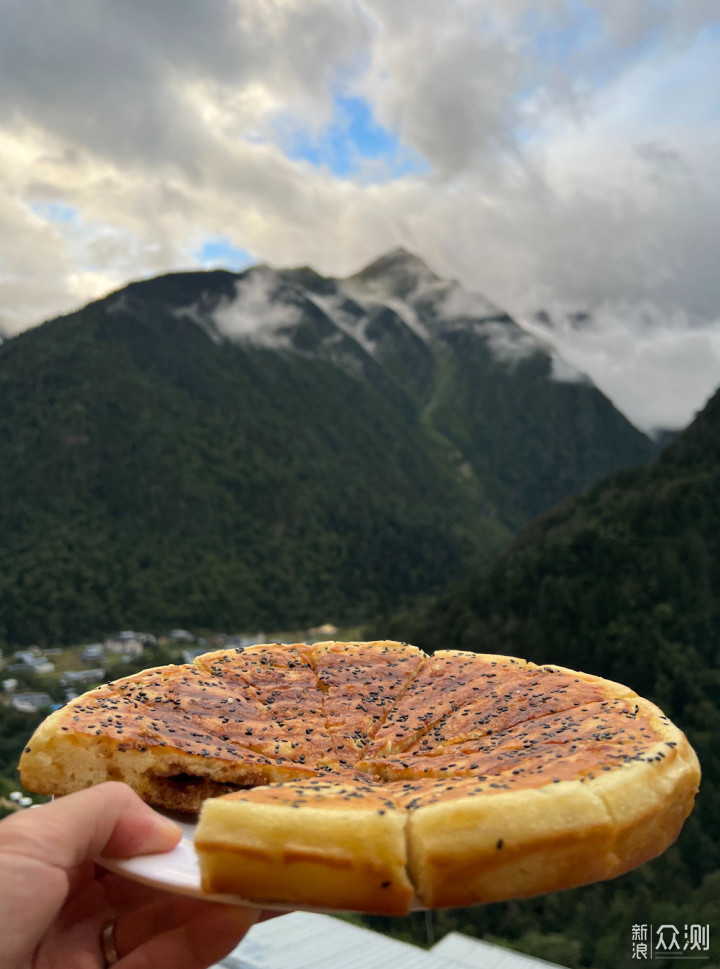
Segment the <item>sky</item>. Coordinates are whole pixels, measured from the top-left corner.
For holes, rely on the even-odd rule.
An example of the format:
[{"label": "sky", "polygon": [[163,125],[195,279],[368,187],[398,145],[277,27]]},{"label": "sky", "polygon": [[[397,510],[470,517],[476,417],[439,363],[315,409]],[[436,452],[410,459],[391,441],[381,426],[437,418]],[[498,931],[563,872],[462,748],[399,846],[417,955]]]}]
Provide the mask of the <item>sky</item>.
[{"label": "sky", "polygon": [[590,376],[637,425],[647,430],[684,426],[720,383],[720,0],[269,0],[71,0],[5,0],[0,9],[0,329],[8,337],[137,279],[182,269],[310,265],[323,274],[346,276],[398,244],[422,257],[432,269],[501,305],[532,331],[552,340],[567,360]]}]

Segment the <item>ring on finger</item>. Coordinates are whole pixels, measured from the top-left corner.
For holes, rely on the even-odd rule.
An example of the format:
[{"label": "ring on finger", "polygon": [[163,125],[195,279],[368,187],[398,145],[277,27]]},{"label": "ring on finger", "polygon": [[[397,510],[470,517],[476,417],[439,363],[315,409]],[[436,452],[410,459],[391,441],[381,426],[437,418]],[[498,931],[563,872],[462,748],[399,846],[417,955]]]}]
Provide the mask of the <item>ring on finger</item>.
[{"label": "ring on finger", "polygon": [[114,916],[105,923],[101,935],[101,945],[102,951],[105,961],[105,969],[109,969],[118,963],[119,957],[115,944],[115,930],[117,918],[118,917]]}]

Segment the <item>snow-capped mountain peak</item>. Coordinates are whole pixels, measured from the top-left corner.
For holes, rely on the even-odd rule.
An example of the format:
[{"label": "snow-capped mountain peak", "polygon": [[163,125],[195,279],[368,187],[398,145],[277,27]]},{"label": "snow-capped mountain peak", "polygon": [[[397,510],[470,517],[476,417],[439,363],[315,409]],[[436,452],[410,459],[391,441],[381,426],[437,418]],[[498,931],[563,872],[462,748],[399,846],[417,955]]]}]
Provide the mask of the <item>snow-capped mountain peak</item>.
[{"label": "snow-capped mountain peak", "polygon": [[381,299],[394,298],[406,299],[438,284],[442,285],[443,281],[419,258],[402,247],[398,247],[374,261],[359,272],[343,280],[343,284],[350,291],[354,291]]},{"label": "snow-capped mountain peak", "polygon": [[408,359],[417,354],[434,354],[438,348],[456,346],[458,339],[470,338],[484,345],[497,365],[509,370],[535,355],[549,357],[551,378],[563,382],[583,382],[584,375],[566,365],[546,334],[547,326],[523,327],[493,302],[453,280],[441,278],[420,258],[398,247],[347,278],[324,277],[309,268],[275,269],[263,264],[218,279],[222,289],[206,288],[190,303],[175,306],[174,312],[200,325],[216,343],[227,341],[242,345],[326,359],[354,373],[370,357],[380,364],[398,353]]}]

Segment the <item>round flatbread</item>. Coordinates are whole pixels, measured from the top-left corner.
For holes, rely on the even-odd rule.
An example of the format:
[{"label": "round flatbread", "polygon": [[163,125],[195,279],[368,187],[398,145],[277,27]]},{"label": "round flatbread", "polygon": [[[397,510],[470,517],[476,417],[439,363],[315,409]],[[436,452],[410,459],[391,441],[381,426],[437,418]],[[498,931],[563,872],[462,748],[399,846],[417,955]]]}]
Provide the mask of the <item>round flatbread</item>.
[{"label": "round flatbread", "polygon": [[614,877],[659,854],[674,841],[691,809],[701,776],[697,759],[685,736],[657,707],[620,684],[560,667],[536,665],[517,658],[446,650],[428,656],[414,647],[397,642],[330,643],[270,644],[204,654],[191,665],[163,667],[110,683],[75,699],[40,724],[19,764],[24,786],[39,793],[64,794],[111,778],[127,782],[150,803],[175,810],[201,811],[195,841],[206,891],[240,895],[250,900],[400,915],[414,906],[438,907],[466,905],[535,895]]}]

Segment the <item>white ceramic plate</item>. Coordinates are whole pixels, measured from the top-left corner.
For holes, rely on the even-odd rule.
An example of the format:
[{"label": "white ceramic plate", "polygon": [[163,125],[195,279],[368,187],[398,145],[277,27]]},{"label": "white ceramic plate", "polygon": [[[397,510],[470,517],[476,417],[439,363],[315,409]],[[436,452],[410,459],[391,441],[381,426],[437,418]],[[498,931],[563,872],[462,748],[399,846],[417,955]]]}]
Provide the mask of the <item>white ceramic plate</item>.
[{"label": "white ceramic plate", "polygon": [[[137,856],[126,859],[113,859],[99,858],[97,862],[109,870],[135,881],[163,890],[208,900],[216,900],[251,907],[261,906],[235,895],[214,895],[202,891],[199,865],[193,843],[196,821],[187,815],[163,811],[159,813],[172,819],[182,830],[182,839],[174,849],[168,852]],[[284,911],[291,911],[294,906],[266,905],[261,907]]]}]

